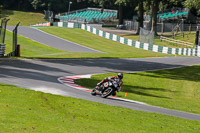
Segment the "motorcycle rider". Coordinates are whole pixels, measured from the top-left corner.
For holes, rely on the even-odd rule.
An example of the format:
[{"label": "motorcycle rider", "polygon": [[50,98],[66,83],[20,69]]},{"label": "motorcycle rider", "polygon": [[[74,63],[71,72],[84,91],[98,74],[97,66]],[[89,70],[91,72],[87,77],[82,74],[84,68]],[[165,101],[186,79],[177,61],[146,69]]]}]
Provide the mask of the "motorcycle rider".
[{"label": "motorcycle rider", "polygon": [[[118,73],[117,76],[109,77],[105,78],[105,79],[98,83],[96,88],[102,93],[104,89],[105,88],[101,87],[102,84],[106,82],[110,81],[114,82],[112,81],[117,81],[117,82],[119,86],[117,87],[118,91],[117,89],[118,93],[120,91],[123,84],[123,80],[122,82],[123,77],[123,73]],[[115,96],[116,94],[116,92],[115,92],[111,95]]]}]

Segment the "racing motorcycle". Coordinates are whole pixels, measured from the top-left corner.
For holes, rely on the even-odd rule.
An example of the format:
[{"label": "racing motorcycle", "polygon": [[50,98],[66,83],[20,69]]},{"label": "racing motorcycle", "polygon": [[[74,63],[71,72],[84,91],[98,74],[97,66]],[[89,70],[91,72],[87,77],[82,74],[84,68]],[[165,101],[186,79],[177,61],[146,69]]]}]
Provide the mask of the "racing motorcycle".
[{"label": "racing motorcycle", "polygon": [[111,95],[117,94],[116,93],[116,91],[120,90],[118,89],[119,85],[117,81],[109,81],[104,83],[100,86],[96,86],[91,93],[91,95],[95,96],[98,95],[99,95],[103,98],[105,98]]}]

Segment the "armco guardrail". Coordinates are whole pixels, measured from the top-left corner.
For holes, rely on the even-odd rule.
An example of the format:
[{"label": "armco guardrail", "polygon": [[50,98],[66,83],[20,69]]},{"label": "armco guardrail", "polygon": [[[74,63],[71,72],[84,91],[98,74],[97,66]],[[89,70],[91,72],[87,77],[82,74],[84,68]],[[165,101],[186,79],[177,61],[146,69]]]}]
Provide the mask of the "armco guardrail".
[{"label": "armco guardrail", "polygon": [[0,57],[5,55],[5,44],[0,44]]}]

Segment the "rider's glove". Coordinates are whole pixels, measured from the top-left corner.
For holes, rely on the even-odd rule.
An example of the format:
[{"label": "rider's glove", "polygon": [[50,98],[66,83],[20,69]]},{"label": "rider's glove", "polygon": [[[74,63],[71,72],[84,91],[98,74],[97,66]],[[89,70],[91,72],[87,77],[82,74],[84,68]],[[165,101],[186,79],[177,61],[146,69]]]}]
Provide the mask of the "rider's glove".
[{"label": "rider's glove", "polygon": [[100,86],[100,83],[98,83],[97,86]]}]

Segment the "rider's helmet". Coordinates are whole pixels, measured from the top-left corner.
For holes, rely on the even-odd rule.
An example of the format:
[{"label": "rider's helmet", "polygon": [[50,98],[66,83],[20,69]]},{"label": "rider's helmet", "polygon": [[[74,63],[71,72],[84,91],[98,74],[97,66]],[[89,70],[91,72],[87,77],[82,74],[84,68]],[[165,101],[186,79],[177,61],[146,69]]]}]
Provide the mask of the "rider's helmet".
[{"label": "rider's helmet", "polygon": [[123,73],[118,73],[117,75],[119,79],[123,79]]}]

